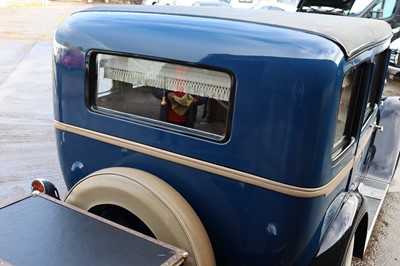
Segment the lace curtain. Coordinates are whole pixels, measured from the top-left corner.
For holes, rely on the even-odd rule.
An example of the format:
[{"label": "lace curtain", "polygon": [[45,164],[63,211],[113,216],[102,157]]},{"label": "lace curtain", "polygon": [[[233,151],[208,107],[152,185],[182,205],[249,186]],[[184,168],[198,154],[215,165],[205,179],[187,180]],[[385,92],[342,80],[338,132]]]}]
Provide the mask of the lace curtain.
[{"label": "lace curtain", "polygon": [[130,83],[134,85],[148,86],[155,87],[172,91],[180,91],[191,94],[215,99],[223,101],[228,101],[231,87],[231,79],[228,74],[216,71],[164,63],[147,60],[108,55],[99,55],[100,68],[104,68],[104,78]]}]

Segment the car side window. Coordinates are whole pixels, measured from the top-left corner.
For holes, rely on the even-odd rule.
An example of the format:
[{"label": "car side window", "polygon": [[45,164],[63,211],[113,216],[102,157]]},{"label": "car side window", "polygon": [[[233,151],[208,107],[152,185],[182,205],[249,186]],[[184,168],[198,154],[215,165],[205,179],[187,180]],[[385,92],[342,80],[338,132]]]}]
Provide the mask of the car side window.
[{"label": "car side window", "polygon": [[363,121],[363,126],[367,122],[369,118],[372,114],[377,106],[379,100],[381,87],[383,86],[385,78],[384,73],[382,70],[385,66],[387,57],[386,53],[382,53],[375,56],[372,66],[372,72],[370,86],[367,98],[367,104],[365,109]]},{"label": "car side window", "polygon": [[337,115],[336,126],[334,138],[333,151],[332,158],[336,158],[351,142],[351,131],[353,122],[355,106],[357,103],[353,102],[356,97],[352,97],[354,93],[358,91],[359,85],[361,81],[362,65],[349,71],[345,76],[342,83],[342,87],[340,97],[339,107]]},{"label": "car side window", "polygon": [[97,83],[93,106],[98,111],[152,125],[170,130],[178,131],[211,139],[221,140],[226,136],[228,129],[228,114],[231,107],[230,101],[232,80],[229,74],[218,71],[171,63],[107,54],[96,54]]}]

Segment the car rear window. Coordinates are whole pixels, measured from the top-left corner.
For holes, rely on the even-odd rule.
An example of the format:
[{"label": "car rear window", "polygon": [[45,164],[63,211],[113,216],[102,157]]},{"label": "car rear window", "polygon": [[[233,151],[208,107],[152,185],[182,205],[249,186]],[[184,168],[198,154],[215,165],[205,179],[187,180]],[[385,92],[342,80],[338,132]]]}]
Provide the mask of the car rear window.
[{"label": "car rear window", "polygon": [[98,111],[120,116],[167,129],[196,135],[217,140],[222,140],[227,136],[229,123],[228,119],[231,107],[232,85],[232,79],[230,75],[224,72],[185,65],[124,56],[98,53],[96,57],[96,70],[97,80],[94,101],[94,108]]}]

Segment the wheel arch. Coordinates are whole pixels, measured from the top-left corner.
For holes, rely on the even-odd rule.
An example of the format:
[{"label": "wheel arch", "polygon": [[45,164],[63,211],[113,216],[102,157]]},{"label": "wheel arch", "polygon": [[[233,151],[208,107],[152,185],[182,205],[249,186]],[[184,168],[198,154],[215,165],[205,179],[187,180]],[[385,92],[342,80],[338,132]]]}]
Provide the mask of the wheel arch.
[{"label": "wheel arch", "polygon": [[96,206],[107,204],[111,204],[124,208],[138,217],[145,223],[159,240],[186,250],[189,255],[184,265],[215,265],[215,260],[212,246],[204,226],[195,212],[189,204],[175,189],[159,178],[147,172],[136,169],[120,167],[114,168],[108,168],[97,171],[89,175],[75,184],[67,194],[65,200],[66,202],[86,211]]},{"label": "wheel arch", "polygon": [[323,234],[317,254],[312,261],[312,265],[342,265],[343,260],[351,240],[354,235],[355,237],[353,256],[362,257],[364,252],[365,241],[366,243],[368,221],[367,202],[364,196],[354,190],[346,196],[337,213]]}]

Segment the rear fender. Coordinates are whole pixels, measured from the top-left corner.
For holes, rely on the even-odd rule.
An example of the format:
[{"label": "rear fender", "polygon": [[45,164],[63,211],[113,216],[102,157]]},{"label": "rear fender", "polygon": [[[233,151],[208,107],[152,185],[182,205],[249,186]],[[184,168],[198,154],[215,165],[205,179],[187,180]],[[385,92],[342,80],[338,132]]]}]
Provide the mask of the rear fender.
[{"label": "rear fender", "polygon": [[367,225],[367,220],[368,220],[366,199],[360,194],[356,192],[345,193],[343,192],[333,201],[326,214],[322,230],[323,234],[322,235],[318,252],[312,262],[312,265],[341,265],[347,250],[351,236],[356,235],[355,242],[354,255],[361,257],[363,252],[366,239]]}]

